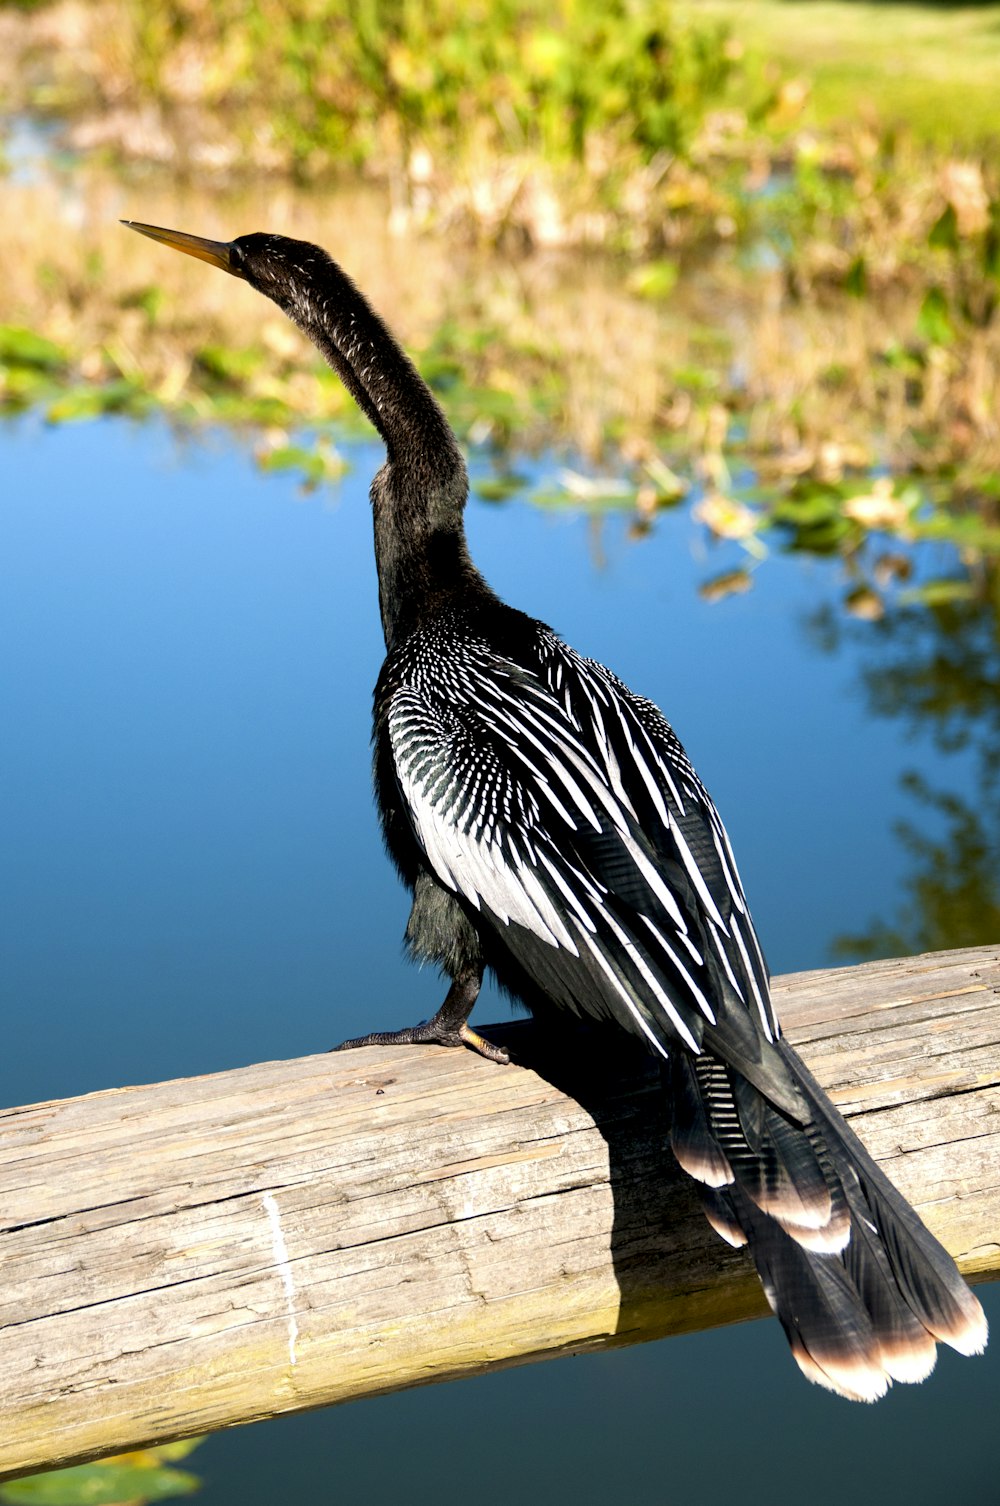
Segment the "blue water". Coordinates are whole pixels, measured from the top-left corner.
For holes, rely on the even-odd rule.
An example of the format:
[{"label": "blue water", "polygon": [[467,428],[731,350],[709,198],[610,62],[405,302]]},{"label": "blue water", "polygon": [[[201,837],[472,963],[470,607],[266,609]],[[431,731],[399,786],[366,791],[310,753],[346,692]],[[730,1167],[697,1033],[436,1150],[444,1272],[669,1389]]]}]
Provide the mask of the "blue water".
[{"label": "blue water", "polygon": [[[405,964],[399,949],[408,906],[382,853],[369,793],[369,703],[381,653],[366,490],[380,452],[360,444],[341,488],[302,497],[288,477],[261,478],[233,441],[182,445],[163,427],[104,422],[50,431],[28,418],[0,430],[0,816],[0,975],[5,1023],[0,1102],[24,1102],[313,1052],[361,1030],[413,1022],[441,1002],[440,981]],[[513,1492],[530,1501],[785,1502],[999,1500],[992,1428],[1000,1378],[1000,1342],[979,1362],[943,1355],[931,1384],[897,1390],[875,1410],[852,1407],[805,1384],[773,1323],[758,1325],[528,1368],[216,1435],[194,1456],[207,1506],[312,1499],[506,1502]],[[863,690],[864,634],[820,653],[809,620],[845,590],[838,563],[772,555],[750,594],[709,606],[695,587],[731,559],[701,545],[684,513],[666,514],[649,538],[633,541],[622,518],[603,521],[472,502],[468,526],[474,557],[502,596],[542,617],[664,706],[725,815],[773,970],[826,965],[833,939],[894,913],[907,865],[892,824],[913,811],[898,782],[905,769],[970,799],[973,764],[870,714]],[[476,1017],[504,1018],[507,1006],[487,994]],[[983,1292],[1000,1332],[1000,1301]]]}]

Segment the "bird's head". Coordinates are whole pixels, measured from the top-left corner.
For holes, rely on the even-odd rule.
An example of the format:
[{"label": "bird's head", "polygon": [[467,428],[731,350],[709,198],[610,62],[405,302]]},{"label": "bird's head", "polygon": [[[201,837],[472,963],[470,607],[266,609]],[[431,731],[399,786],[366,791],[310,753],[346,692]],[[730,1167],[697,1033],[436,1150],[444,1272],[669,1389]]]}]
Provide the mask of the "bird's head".
[{"label": "bird's head", "polygon": [[121,222],[157,242],[219,268],[244,281],[275,303],[308,337],[331,365],[385,442],[398,486],[405,479],[411,491],[422,495],[424,511],[429,507],[428,497],[441,499],[452,525],[459,529],[467,488],[467,474],[458,444],[436,399],[389,330],[342,268],[320,246],[271,233],[252,233],[223,242],[134,221]]}]

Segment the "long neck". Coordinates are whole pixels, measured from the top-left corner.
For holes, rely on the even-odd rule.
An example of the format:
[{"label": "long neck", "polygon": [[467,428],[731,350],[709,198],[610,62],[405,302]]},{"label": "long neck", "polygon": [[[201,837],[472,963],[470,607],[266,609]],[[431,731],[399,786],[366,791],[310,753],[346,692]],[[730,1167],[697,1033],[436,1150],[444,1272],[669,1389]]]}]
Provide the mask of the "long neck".
[{"label": "long neck", "polygon": [[468,488],[466,468],[456,440],[437,401],[391,333],[349,277],[321,249],[300,243],[296,259],[298,276],[278,289],[261,281],[261,290],[273,297],[323,354],[384,440],[388,457],[372,488],[376,559],[383,626],[388,647],[444,606],[477,595],[493,596],[469,559],[464,533],[463,514]]}]

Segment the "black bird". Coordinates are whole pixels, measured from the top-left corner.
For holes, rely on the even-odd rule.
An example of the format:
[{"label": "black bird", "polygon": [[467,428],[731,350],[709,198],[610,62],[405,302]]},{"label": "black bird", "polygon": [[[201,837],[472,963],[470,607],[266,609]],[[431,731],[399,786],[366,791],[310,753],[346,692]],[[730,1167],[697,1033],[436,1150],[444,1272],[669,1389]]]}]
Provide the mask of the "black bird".
[{"label": "black bird", "polygon": [[671,1100],[673,1155],[699,1185],[709,1223],[732,1245],[748,1245],[767,1296],[807,1377],[852,1399],[874,1401],[893,1380],[920,1381],[932,1370],[938,1339],[967,1354],[981,1352],[988,1334],[983,1312],[948,1255],[874,1163],[792,1049],[782,1040],[769,995],[768,975],[722,821],[665,717],[600,664],[576,654],[549,627],[500,602],[470,560],[463,525],[468,479],[460,449],[432,393],[355,285],[321,248],[277,235],[251,234],[223,243],[125,221],[145,235],[241,277],[276,303],[318,347],[381,435],[388,455],[371,489],[381,615],[388,652],[375,689],[375,787],[387,849],[414,898],[406,935],[413,956],[437,963],[451,983],[439,1012],[425,1024],[344,1044],[462,1042],[499,1061],[507,1058],[466,1024],[488,966],[508,991],[530,1007],[613,1021],[662,1059]]}]

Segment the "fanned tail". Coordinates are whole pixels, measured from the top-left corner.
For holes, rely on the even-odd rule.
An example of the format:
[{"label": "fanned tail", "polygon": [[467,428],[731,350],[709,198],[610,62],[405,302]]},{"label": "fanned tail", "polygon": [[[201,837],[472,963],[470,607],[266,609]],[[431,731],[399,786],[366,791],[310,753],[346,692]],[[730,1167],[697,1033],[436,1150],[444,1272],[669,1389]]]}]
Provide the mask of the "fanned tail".
[{"label": "fanned tail", "polygon": [[795,1360],[809,1379],[853,1400],[875,1401],[893,1381],[918,1382],[931,1373],[939,1340],[967,1355],[983,1351],[988,1327],[981,1307],[948,1254],[879,1169],[792,1049],[781,1041],[775,1047],[808,1112],[802,1123],[777,1107],[738,1070],[705,1052],[695,1059],[677,1051],[672,1059],[673,1149],[680,1166],[698,1181],[709,1224],[731,1245],[748,1245],[769,1303],[785,1329]]}]

